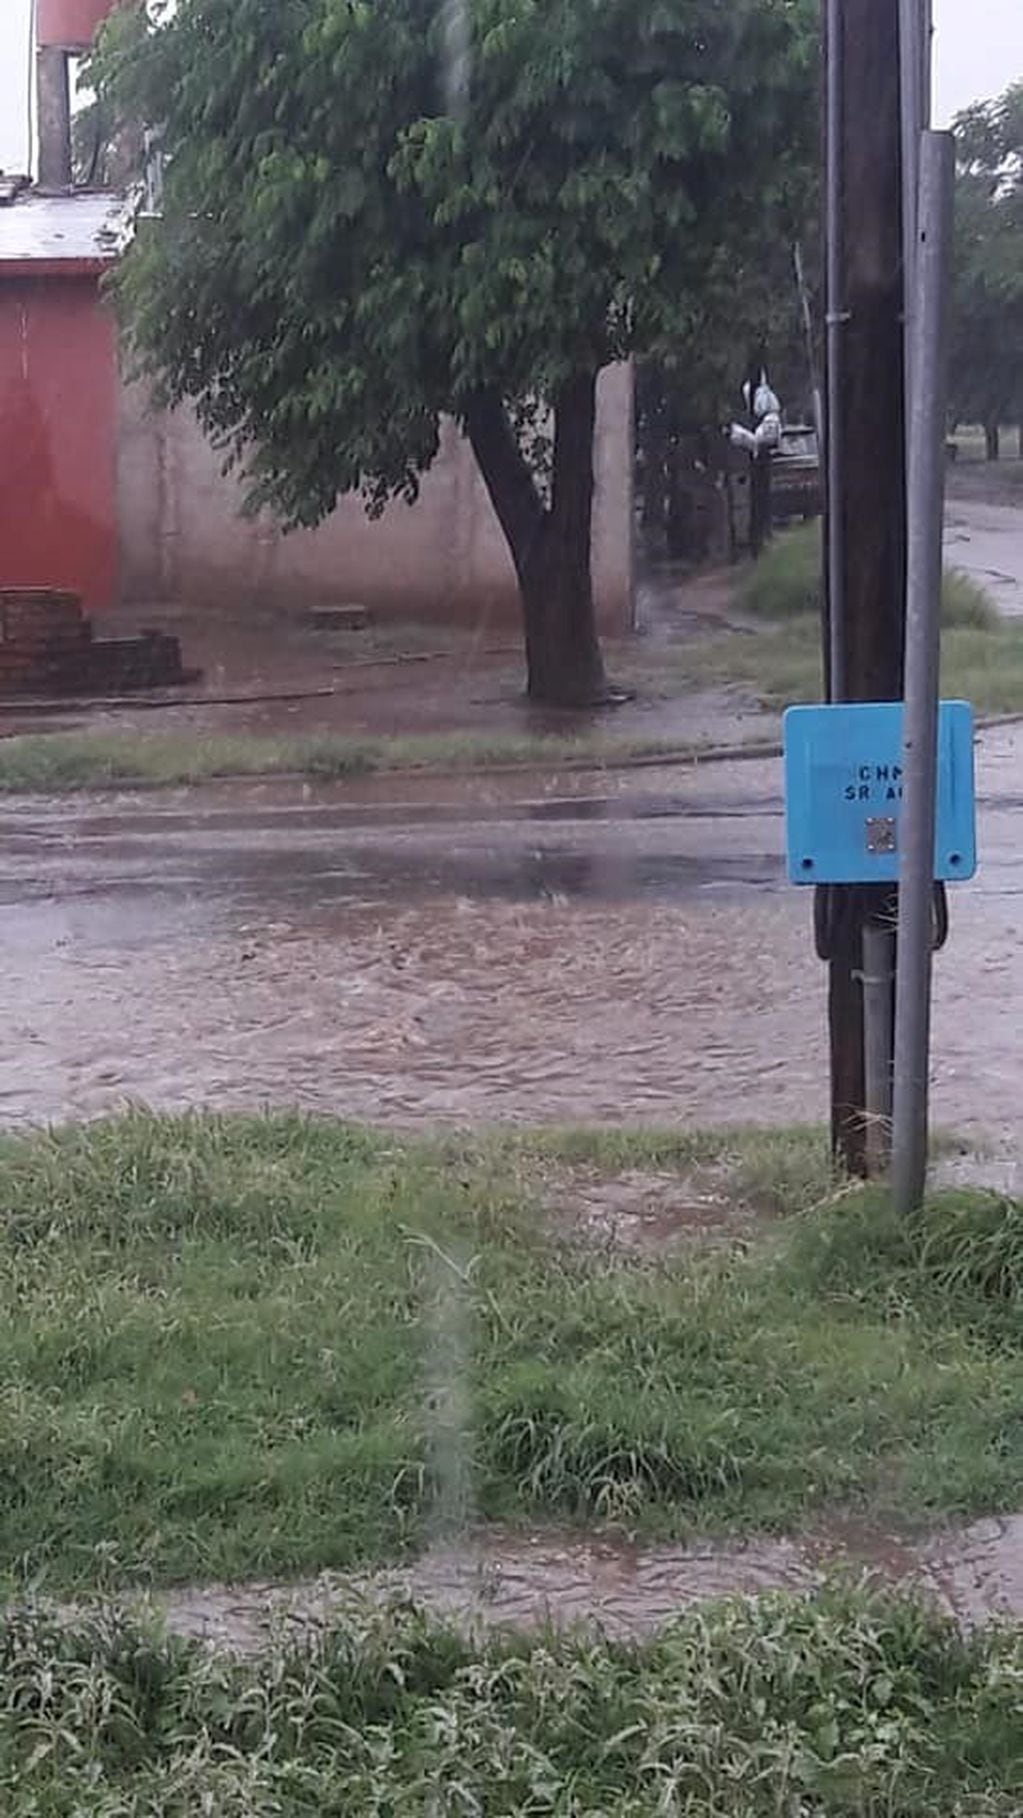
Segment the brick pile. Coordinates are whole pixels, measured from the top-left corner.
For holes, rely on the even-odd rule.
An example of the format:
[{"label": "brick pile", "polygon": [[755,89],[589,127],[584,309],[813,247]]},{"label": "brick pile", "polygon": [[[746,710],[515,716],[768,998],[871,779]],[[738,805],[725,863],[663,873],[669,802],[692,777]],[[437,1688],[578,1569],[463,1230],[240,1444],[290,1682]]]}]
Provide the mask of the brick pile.
[{"label": "brick pile", "polygon": [[95,639],[91,622],[84,616],[78,595],[54,589],[7,589],[0,589],[0,697],[109,694],[177,686],[189,679],[183,667],[178,639],[155,631],[131,638]]}]

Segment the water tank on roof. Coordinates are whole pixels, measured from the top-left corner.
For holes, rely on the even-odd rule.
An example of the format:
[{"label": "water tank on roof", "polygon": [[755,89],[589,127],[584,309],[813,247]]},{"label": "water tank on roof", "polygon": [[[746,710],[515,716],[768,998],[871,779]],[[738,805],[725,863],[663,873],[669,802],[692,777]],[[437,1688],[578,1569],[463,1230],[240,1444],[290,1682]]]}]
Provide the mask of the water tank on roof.
[{"label": "water tank on roof", "polygon": [[70,50],[84,49],[89,46],[97,28],[113,10],[117,0],[37,0],[37,21],[36,34],[38,47],[60,47]]}]

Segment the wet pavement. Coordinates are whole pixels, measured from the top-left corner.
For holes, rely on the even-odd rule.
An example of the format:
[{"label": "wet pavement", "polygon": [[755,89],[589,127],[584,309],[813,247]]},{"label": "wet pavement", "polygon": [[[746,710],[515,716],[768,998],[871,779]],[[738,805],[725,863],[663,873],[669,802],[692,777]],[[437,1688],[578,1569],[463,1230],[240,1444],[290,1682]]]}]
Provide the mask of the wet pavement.
[{"label": "wet pavement", "polygon": [[946,513],[945,552],[948,566],[961,570],[985,588],[1001,613],[1011,617],[1023,615],[1023,505],[984,499],[969,499],[953,495],[948,502]]},{"label": "wet pavement", "polygon": [[463,1624],[518,1628],[590,1625],[613,1637],[642,1637],[699,1601],[777,1591],[806,1596],[835,1574],[892,1586],[912,1587],[966,1626],[1023,1616],[1023,1516],[986,1520],[916,1541],[846,1524],[798,1540],[760,1539],[737,1545],[643,1548],[621,1541],[547,1532],[524,1534],[493,1529],[461,1537],[456,1544],[438,1545],[411,1566],[361,1578],[330,1576],[288,1587],[259,1584],[184,1589],[153,1600],[173,1632],[236,1649],[252,1650],[274,1632],[307,1633],[357,1605],[410,1602],[434,1615]]},{"label": "wet pavement", "polygon": [[619,704],[583,713],[532,704],[525,695],[521,640],[516,625],[473,632],[457,626],[382,622],[359,632],[318,630],[308,615],[219,613],[180,606],[124,608],[103,618],[106,634],[135,634],[156,621],[179,637],[188,662],[201,668],[200,680],[182,689],[89,702],[0,700],[0,736],[62,732],[201,738],[216,736],[294,739],[469,735],[516,738],[597,736],[611,740],[656,741],[687,748],[754,742],[777,734],[776,719],[742,690],[720,687],[680,692],[675,675],[664,671],[665,648],[703,633],[731,631],[735,570],[693,575],[665,574],[639,585],[640,635],[604,641],[608,673],[624,690]]},{"label": "wet pavement", "polygon": [[[8,801],[0,807],[0,930],[7,963],[0,1124],[100,1115],[137,1099],[158,1107],[296,1105],[323,1112],[396,1121],[645,1119],[693,1123],[806,1121],[825,1115],[825,973],[812,954],[809,897],[783,883],[779,764],[751,761],[535,778],[372,779],[338,788],[262,784],[169,794]],[[954,892],[952,941],[936,965],[936,1114],[943,1123],[1018,1145],[1023,1117],[1018,1029],[1023,963],[1017,928],[1022,881],[1023,732],[1003,727],[980,741],[982,874]]]}]

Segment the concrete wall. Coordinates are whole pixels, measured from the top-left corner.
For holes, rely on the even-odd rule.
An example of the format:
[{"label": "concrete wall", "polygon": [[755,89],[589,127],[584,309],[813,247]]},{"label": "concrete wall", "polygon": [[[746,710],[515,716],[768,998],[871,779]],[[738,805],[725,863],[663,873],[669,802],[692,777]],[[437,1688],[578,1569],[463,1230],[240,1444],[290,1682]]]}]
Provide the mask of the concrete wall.
[{"label": "concrete wall", "polygon": [[[470,449],[448,423],[442,446],[416,506],[395,505],[377,522],[369,521],[358,498],[344,497],[330,519],[317,530],[283,534],[272,520],[241,518],[239,485],[220,473],[220,458],[207,444],[190,411],[152,412],[138,386],[121,389],[118,440],[118,508],[121,598],[125,603],[175,601],[212,607],[291,608],[338,603],[365,603],[378,617],[443,619],[485,624],[513,620],[519,608],[511,561]],[[599,619],[605,632],[626,631],[632,624],[633,392],[631,368],[617,367],[601,375],[595,465],[594,567]]]}]

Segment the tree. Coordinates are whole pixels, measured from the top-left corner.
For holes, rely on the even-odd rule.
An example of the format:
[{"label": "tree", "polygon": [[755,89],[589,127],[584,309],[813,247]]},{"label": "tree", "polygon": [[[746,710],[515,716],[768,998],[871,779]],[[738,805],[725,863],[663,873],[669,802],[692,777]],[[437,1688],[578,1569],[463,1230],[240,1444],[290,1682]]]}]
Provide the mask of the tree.
[{"label": "tree", "polygon": [[978,422],[985,428],[988,459],[998,459],[1000,424],[1007,422],[1023,423],[1023,80],[1010,87],[1000,99],[976,104],[956,117],[958,163],[956,207],[954,322],[951,397],[955,419]]},{"label": "tree", "polygon": [[[719,298],[705,294],[698,333],[691,330],[664,355],[640,362],[637,371],[637,437],[643,477],[644,525],[657,532],[666,527],[669,556],[691,553],[676,540],[687,535],[689,525],[672,522],[681,494],[678,453],[684,446],[701,448],[700,459],[714,461],[714,440],[722,424],[745,414],[741,389],[749,367],[766,368],[787,413],[813,420],[818,350],[809,348],[797,277],[795,247],[781,232],[778,212],[773,210],[760,231],[745,244],[729,269]],[[802,197],[802,230],[810,249],[809,266],[815,266],[818,247],[814,185],[808,182]],[[817,315],[819,300],[813,298],[809,306]]]},{"label": "tree", "polygon": [[135,362],[169,402],[191,399],[206,430],[244,472],[252,506],[269,505],[290,525],[320,522],[343,492],[360,488],[372,513],[396,496],[411,501],[437,451],[442,413],[453,414],[468,435],[514,561],[522,600],[530,696],[577,705],[602,700],[607,686],[595,625],[590,565],[596,377],[608,363],[656,351],[691,330],[746,240],[789,204],[813,156],[815,0],[396,0],[184,0],[153,30],[140,8],[111,21],[91,75],[117,116],[162,123],[166,168],[162,220],[142,224],[115,284]]}]

